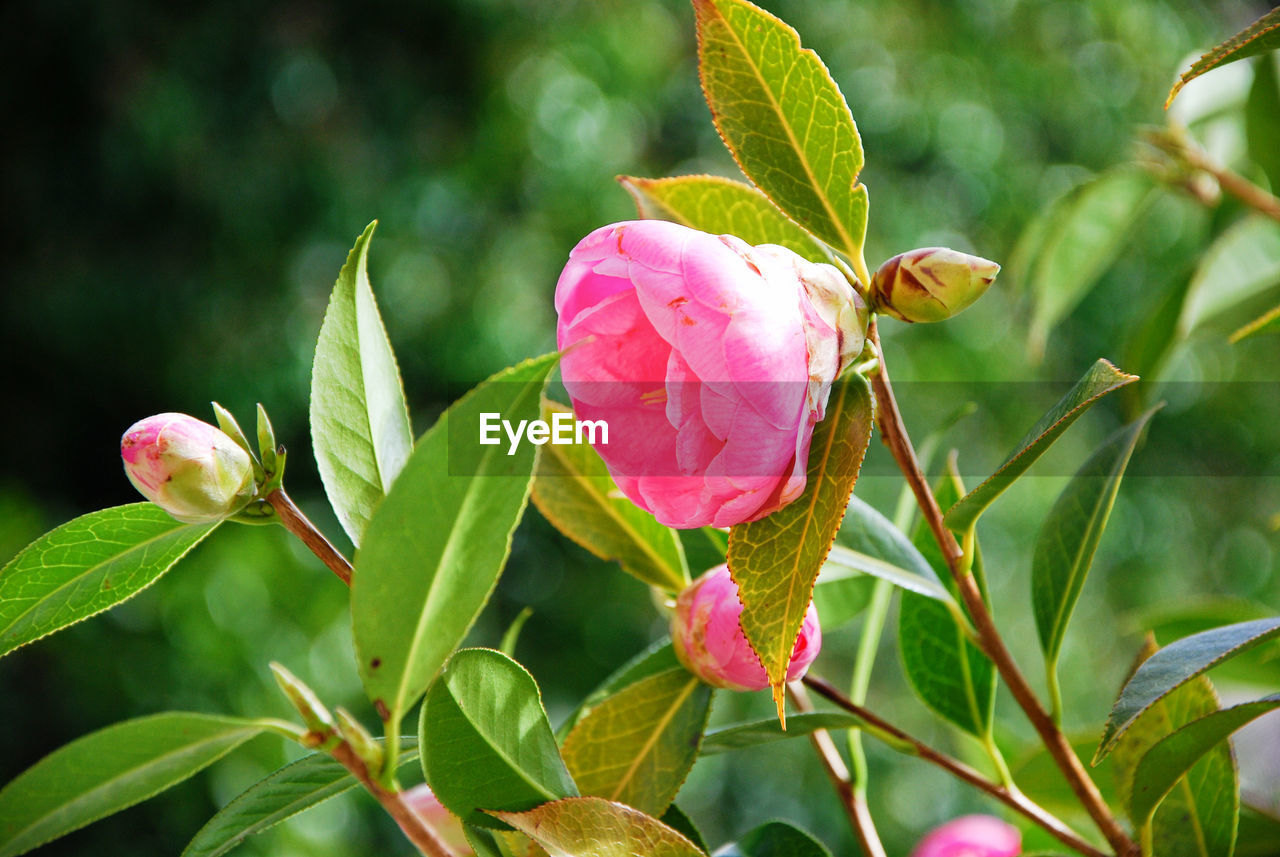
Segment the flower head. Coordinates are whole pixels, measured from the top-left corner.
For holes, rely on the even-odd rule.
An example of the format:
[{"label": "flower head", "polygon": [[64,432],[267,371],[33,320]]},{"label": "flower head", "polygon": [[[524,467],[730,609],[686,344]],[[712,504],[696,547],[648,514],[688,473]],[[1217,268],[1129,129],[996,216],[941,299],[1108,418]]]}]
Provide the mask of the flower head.
[{"label": "flower head", "polygon": [[137,422],[126,431],[121,442],[121,452],[127,476],[137,490],[181,522],[198,523],[220,520],[242,509],[252,498],[254,487],[252,462],[248,453],[218,428],[185,414],[163,413]]},{"label": "flower head", "polygon": [[865,305],[834,267],[808,262],[786,248],[770,245],[753,247],[732,236],[715,236],[659,220],[612,224],[592,232],[575,247],[556,287],[562,378],[580,420],[602,420],[609,426],[609,442],[595,445],[623,494],[673,527],[725,526],[761,518],[798,497],[805,487],[807,457],[814,425],[822,418],[831,383],[842,368],[862,351],[867,315]]},{"label": "flower head", "polygon": [[[673,643],[677,656],[690,671],[713,686],[746,691],[763,689],[769,685],[768,676],[742,631],[739,620],[743,608],[726,564],[711,569],[679,594],[671,625]],[[789,663],[786,678],[791,681],[801,678],[821,649],[821,632],[816,610],[810,602]]]},{"label": "flower head", "polygon": [[1017,829],[995,817],[984,815],[971,815],[957,818],[934,829],[918,844],[910,857],[1015,857],[1021,853],[1021,835]]}]

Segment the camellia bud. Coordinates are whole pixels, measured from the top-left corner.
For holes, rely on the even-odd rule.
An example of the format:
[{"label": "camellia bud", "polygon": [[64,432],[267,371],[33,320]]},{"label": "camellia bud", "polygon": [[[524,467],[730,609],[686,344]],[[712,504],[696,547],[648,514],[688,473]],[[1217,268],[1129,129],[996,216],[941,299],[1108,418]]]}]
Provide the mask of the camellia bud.
[{"label": "camellia bud", "polygon": [[918,845],[910,857],[1015,857],[1021,853],[1021,836],[1018,830],[1000,819],[986,815],[971,815],[957,818],[934,829]]},{"label": "camellia bud", "polygon": [[202,523],[220,520],[242,509],[252,498],[255,489],[252,462],[248,453],[218,428],[184,414],[164,413],[137,422],[122,436],[121,451],[127,476],[140,493],[181,522]]},{"label": "camellia bud", "polygon": [[475,853],[466,838],[461,820],[448,811],[438,800],[428,785],[423,783],[406,790],[401,798],[414,812],[429,827],[439,836],[455,855],[469,855]]},{"label": "camellia bud", "polygon": [[[711,569],[679,594],[671,625],[674,649],[681,662],[698,677],[713,686],[742,691],[761,690],[769,685],[767,673],[745,637],[739,622],[742,608],[737,589],[726,564]],[[816,610],[810,602],[789,663],[786,677],[789,682],[801,678],[821,648],[821,633]]]},{"label": "camellia bud", "polygon": [[977,300],[993,282],[1000,269],[998,264],[982,258],[939,247],[917,249],[895,256],[883,264],[873,275],[869,295],[874,309],[906,322],[937,322],[955,315]]}]

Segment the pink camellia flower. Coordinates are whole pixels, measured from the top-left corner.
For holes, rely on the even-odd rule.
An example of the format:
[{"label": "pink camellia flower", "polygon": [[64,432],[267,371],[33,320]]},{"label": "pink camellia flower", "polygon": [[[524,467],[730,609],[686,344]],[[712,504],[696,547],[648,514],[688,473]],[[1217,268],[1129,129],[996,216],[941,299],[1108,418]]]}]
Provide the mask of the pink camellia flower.
[{"label": "pink camellia flower", "polygon": [[835,267],[806,261],[788,249],[771,245],[751,246],[732,236],[715,236],[664,221],[632,221],[599,228],[576,245],[555,289],[562,377],[579,420],[604,421],[609,440],[593,442],[622,493],[672,527],[726,526],[761,518],[798,497],[805,487],[807,457],[814,425],[822,418],[831,382],[863,349],[867,316],[865,304]]},{"label": "pink camellia flower", "polygon": [[441,804],[427,784],[423,783],[406,790],[403,794],[403,800],[448,847],[453,854],[463,857],[475,853],[466,838],[461,820],[450,812]]},{"label": "pink camellia flower", "polygon": [[1017,829],[997,818],[986,815],[971,815],[957,818],[934,829],[918,845],[910,857],[1015,857],[1021,853],[1021,835]]},{"label": "pink camellia flower", "polygon": [[121,452],[127,476],[138,491],[178,520],[189,523],[202,523],[220,520],[240,510],[252,499],[255,487],[251,460],[247,452],[218,428],[185,414],[163,413],[137,422],[126,431],[121,442]]},{"label": "pink camellia flower", "polygon": [[[723,564],[712,569],[695,581],[679,595],[671,625],[675,653],[686,667],[704,681],[714,686],[743,691],[759,690],[769,686],[767,673],[749,644],[739,623],[742,607],[727,565]],[[786,677],[789,682],[801,678],[821,649],[821,632],[816,610],[810,602],[789,663]]]}]

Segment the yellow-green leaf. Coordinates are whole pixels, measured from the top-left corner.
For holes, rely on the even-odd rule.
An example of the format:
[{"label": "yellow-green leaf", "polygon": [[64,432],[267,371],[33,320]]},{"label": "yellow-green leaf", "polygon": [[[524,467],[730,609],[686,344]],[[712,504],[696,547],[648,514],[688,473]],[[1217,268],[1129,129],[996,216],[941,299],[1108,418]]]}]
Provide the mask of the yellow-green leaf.
[{"label": "yellow-green leaf", "polygon": [[712,234],[733,234],[751,245],[772,244],[784,246],[814,262],[825,262],[831,259],[830,251],[804,229],[788,218],[758,189],[739,181],[711,175],[691,175],[661,179],[651,179],[623,176],[618,179],[633,198],[642,216],[669,220]]},{"label": "yellow-green leaf", "polygon": [[684,836],[653,817],[625,805],[596,797],[580,797],[550,802],[524,813],[496,812],[492,814],[529,836],[545,849],[551,857],[685,857],[704,857],[704,853]]},{"label": "yellow-green leaf", "polygon": [[858,131],[843,95],[817,54],[801,47],[797,32],[776,17],[744,0],[694,0],[699,38],[699,66],[704,93],[720,135],[746,175],[789,217],[830,245],[860,260],[868,212],[867,189],[857,181],[863,165],[863,152]]},{"label": "yellow-green leaf", "polygon": [[832,387],[825,418],[814,431],[808,464],[806,489],[798,499],[763,519],[731,528],[727,561],[744,607],[740,620],[741,627],[766,670],[781,712],[781,690],[791,655],[818,576],[840,526],[870,439],[873,409],[869,385],[864,377],[853,375],[837,381]]},{"label": "yellow-green leaf", "polygon": [[1179,92],[1187,83],[1212,69],[1275,49],[1280,48],[1280,6],[1265,14],[1252,24],[1202,55],[1179,79],[1172,88],[1165,102],[1166,109]]},{"label": "yellow-green leaf", "polygon": [[[542,447],[535,473],[531,499],[545,518],[569,538],[602,559],[618,561],[624,569],[647,584],[671,591],[678,591],[688,584],[690,578],[680,538],[675,531],[659,523],[652,514],[636,506],[618,490],[601,458],[589,444],[547,444]],[[572,413],[557,402],[543,401],[542,417],[550,424],[557,414]]]},{"label": "yellow-green leaf", "polygon": [[668,808],[696,760],[709,710],[711,688],[680,666],[637,681],[592,707],[572,728],[560,749],[566,765],[581,793],[617,801],[656,816]]}]

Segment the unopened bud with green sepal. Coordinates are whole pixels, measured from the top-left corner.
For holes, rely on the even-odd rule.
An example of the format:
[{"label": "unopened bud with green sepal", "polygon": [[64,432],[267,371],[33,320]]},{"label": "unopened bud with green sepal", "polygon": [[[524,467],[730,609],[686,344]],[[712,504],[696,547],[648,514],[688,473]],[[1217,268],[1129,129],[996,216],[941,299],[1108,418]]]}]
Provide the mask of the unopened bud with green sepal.
[{"label": "unopened bud with green sepal", "polygon": [[256,488],[252,458],[236,441],[216,427],[185,414],[165,413],[143,419],[128,429],[121,439],[121,452],[127,477],[140,493],[180,521],[187,523],[205,523],[221,520],[243,509],[252,499]]},{"label": "unopened bud with green sepal", "polygon": [[907,322],[935,322],[950,318],[965,309],[979,298],[996,278],[1001,266],[989,260],[941,247],[928,247],[902,253],[885,262],[873,275],[868,297],[874,310]]}]

